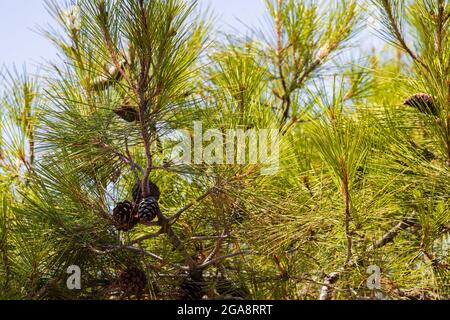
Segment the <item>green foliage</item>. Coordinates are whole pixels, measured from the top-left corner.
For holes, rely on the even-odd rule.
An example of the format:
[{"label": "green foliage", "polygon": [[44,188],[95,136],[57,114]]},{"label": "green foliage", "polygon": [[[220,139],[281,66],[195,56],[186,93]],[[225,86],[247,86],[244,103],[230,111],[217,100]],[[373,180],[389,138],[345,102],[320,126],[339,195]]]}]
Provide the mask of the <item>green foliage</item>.
[{"label": "green foliage", "polygon": [[[194,294],[211,298],[278,299],[373,299],[377,292],[367,287],[368,266],[379,266],[381,273],[379,293],[386,299],[449,299],[450,166],[449,91],[450,49],[449,44],[450,2],[445,0],[367,1],[367,13],[354,0],[319,1],[267,0],[268,22],[264,30],[250,39],[229,36],[225,42],[211,39],[209,18],[201,14],[194,0],[75,0],[66,2],[46,1],[59,28],[42,31],[61,52],[61,61],[50,62],[44,78],[34,78],[22,73],[5,73],[0,111],[0,299],[176,299],[184,296],[187,281],[199,282],[202,288]],[[254,130],[275,129],[279,142],[279,168],[273,175],[262,174],[265,165],[260,162],[228,163],[206,162],[178,163],[173,155],[182,140],[177,129],[183,129],[192,144],[197,137],[193,124],[200,121],[204,132],[214,128],[209,144],[225,148],[230,141],[223,139],[227,129]],[[128,232],[118,230],[112,213],[118,202],[133,201],[133,190],[139,185],[145,197],[152,197],[148,178],[161,189],[160,212],[154,222],[140,223]],[[395,47],[356,59],[342,55],[363,26],[367,14],[378,18],[384,28],[380,36]],[[120,275],[129,267],[137,267],[147,274],[146,292],[127,292]],[[403,103],[416,93],[427,93],[437,111],[433,114]],[[78,265],[82,272],[82,290],[69,290],[66,285],[68,266]]]}]

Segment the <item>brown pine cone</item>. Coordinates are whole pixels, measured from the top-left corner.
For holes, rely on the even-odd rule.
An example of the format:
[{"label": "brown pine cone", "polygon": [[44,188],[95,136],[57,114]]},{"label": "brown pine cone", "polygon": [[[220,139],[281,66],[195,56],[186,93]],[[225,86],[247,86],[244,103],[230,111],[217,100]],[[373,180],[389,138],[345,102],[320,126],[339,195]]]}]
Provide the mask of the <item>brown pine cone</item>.
[{"label": "brown pine cone", "polygon": [[112,111],[118,116],[125,121],[130,123],[135,122],[139,120],[139,115],[137,111],[136,107],[125,105],[124,105]]},{"label": "brown pine cone", "polygon": [[122,231],[128,231],[135,227],[138,222],[138,219],[136,215],[136,209],[130,201],[125,201],[117,204],[113,211],[113,219],[115,223],[117,230]]},{"label": "brown pine cone", "polygon": [[404,105],[410,106],[416,108],[421,112],[427,114],[433,115],[435,116],[439,116],[439,112],[434,102],[434,98],[429,94],[425,93],[417,93],[408,98],[404,101]]},{"label": "brown pine cone", "polygon": [[205,281],[201,272],[196,272],[188,275],[182,282],[179,289],[179,295],[181,300],[201,300],[205,293],[205,289],[204,287]]},{"label": "brown pine cone", "polygon": [[154,197],[147,197],[142,200],[139,205],[138,210],[139,221],[144,224],[152,222],[155,218],[161,214],[161,211],[159,205],[157,201]]},{"label": "brown pine cone", "polygon": [[118,279],[118,286],[124,293],[128,295],[133,294],[140,295],[144,293],[147,288],[147,278],[146,274],[142,269],[135,267],[129,267],[121,273]]},{"label": "brown pine cone", "polygon": [[[132,191],[132,195],[134,203],[137,204],[141,203],[142,199],[143,199],[142,188],[142,184],[140,180],[138,180],[133,187]],[[160,191],[157,185],[151,181],[149,179],[149,188],[150,194],[148,195],[154,198],[155,198],[158,202],[160,198]]]}]

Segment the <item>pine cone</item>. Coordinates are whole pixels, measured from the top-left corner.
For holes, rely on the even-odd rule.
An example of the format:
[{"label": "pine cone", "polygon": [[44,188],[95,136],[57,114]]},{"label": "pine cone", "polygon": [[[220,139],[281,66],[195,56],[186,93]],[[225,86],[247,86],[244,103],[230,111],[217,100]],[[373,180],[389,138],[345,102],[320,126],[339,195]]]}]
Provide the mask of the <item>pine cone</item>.
[{"label": "pine cone", "polygon": [[202,275],[197,276],[193,275],[189,275],[188,277],[184,279],[180,286],[179,290],[180,298],[183,300],[201,300],[204,295],[205,295],[204,284],[204,280]]},{"label": "pine cone", "polygon": [[135,211],[133,205],[130,201],[125,201],[117,204],[117,206],[113,210],[113,219],[115,223],[117,230],[122,231],[128,231],[132,229],[136,225],[138,221],[137,217],[135,215]]},{"label": "pine cone", "polygon": [[[132,193],[133,201],[138,204],[142,201],[143,196],[142,191],[142,185],[140,180],[138,180],[135,184],[133,188]],[[154,198],[158,201],[159,201],[160,197],[160,191],[157,185],[151,181],[149,179],[149,188],[150,194],[148,195]]]},{"label": "pine cone", "polygon": [[141,295],[146,290],[147,286],[147,278],[146,273],[142,270],[136,267],[129,267],[121,273],[118,280],[118,285],[122,291],[126,294],[132,294]]},{"label": "pine cone", "polygon": [[119,108],[112,111],[122,119],[126,121],[131,123],[139,120],[139,115],[136,109],[136,107],[125,105],[124,105]]},{"label": "pine cone", "polygon": [[161,214],[160,207],[159,209],[158,201],[153,197],[147,197],[140,202],[138,210],[138,214],[140,222],[144,223],[149,223],[154,220],[157,216]]},{"label": "pine cone", "polygon": [[434,102],[434,100],[432,96],[426,93],[417,93],[410,97],[404,101],[404,105],[405,105],[417,108],[419,111],[423,113],[433,115],[438,117],[439,113]]}]

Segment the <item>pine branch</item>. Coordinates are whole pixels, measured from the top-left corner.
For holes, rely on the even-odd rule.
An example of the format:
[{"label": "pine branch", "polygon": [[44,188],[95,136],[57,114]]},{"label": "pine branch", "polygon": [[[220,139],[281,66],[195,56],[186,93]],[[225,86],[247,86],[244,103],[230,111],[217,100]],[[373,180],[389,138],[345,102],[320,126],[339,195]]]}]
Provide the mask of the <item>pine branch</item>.
[{"label": "pine branch", "polygon": [[369,247],[367,251],[372,251],[380,248],[394,241],[395,237],[402,231],[414,226],[415,225],[410,218],[406,218],[402,220],[385,234],[382,238]]},{"label": "pine branch", "polygon": [[322,286],[320,291],[319,300],[330,300],[332,297],[333,290],[333,286],[338,280],[343,270],[338,270],[340,271],[333,272],[326,276],[324,280],[323,286]]},{"label": "pine branch", "polygon": [[[333,286],[340,278],[341,274],[345,272],[347,268],[355,266],[362,262],[364,258],[360,258],[347,263],[346,262],[346,266],[336,271],[331,273],[326,276],[324,281],[325,285],[320,290],[319,300],[327,300],[331,299],[333,290]],[[395,237],[402,231],[407,229],[415,225],[410,218],[403,219],[396,225],[391,229],[379,240],[373,245],[368,248],[366,252],[368,253],[372,251],[380,248],[394,241]]]},{"label": "pine branch", "polygon": [[222,239],[227,239],[231,237],[230,235],[220,235],[216,236],[194,236],[190,238],[190,240],[195,241],[206,241]]},{"label": "pine branch", "polygon": [[[127,156],[125,158],[128,162],[130,165],[134,173],[136,168],[138,170],[139,170],[142,175],[145,175],[145,172],[143,168],[134,161],[129,149],[128,143],[128,139],[125,139],[125,144],[126,152]],[[138,174],[136,173],[135,172],[136,178],[139,178]]]},{"label": "pine branch", "polygon": [[190,270],[196,270],[198,267],[196,263],[189,253],[187,251],[184,245],[180,239],[173,230],[167,218],[162,219],[160,218],[159,222],[164,232],[168,237],[172,244],[175,250],[179,251],[181,253],[185,260]]},{"label": "pine branch", "polygon": [[443,44],[444,37],[444,33],[445,17],[444,18],[445,12],[445,0],[438,0],[437,9],[438,7],[437,20],[436,42],[436,48],[439,55],[439,58],[441,62],[444,54],[442,46]]},{"label": "pine branch", "polygon": [[154,233],[149,234],[138,238],[130,242],[129,241],[129,245],[133,245],[144,241],[150,239],[155,238],[165,233],[163,229],[160,229],[160,230]]},{"label": "pine branch", "polygon": [[130,88],[134,88],[135,87],[126,73],[123,67],[123,63],[119,58],[111,36],[110,32],[108,28],[108,14],[105,5],[105,1],[101,0],[99,3],[98,11],[99,9],[99,19],[100,25],[106,45],[106,47],[112,59],[112,61],[116,69],[120,74],[127,82]]},{"label": "pine branch", "polygon": [[282,20],[283,0],[277,0],[277,14],[275,23],[277,39],[277,60],[279,76],[282,84],[283,89],[283,93],[281,97],[282,101],[282,105],[281,108],[282,112],[282,116],[281,123],[283,124],[286,122],[290,108],[291,102],[291,96],[290,98],[291,93],[288,88],[287,82],[283,70],[283,50],[281,40],[282,42]]},{"label": "pine branch", "polygon": [[193,201],[176,212],[170,217],[168,219],[170,222],[170,224],[174,224],[181,216],[184,212],[188,210],[206,198],[211,194],[217,190],[217,186],[214,186],[206,191],[206,192]]},{"label": "pine branch", "polygon": [[428,66],[421,60],[417,54],[413,52],[407,44],[400,30],[400,28],[394,16],[394,15],[391,3],[392,0],[382,0],[382,5],[388,18],[390,28],[395,38],[402,49],[410,56],[413,61],[417,63],[423,67],[428,71],[430,71]]},{"label": "pine branch", "polygon": [[248,255],[253,253],[253,251],[251,250],[244,250],[240,251],[217,257],[205,262],[198,267],[199,268],[203,269],[213,264],[215,264],[224,260],[227,259],[241,255]]},{"label": "pine branch", "polygon": [[139,248],[138,248],[131,246],[108,246],[101,250],[97,249],[92,246],[90,246],[90,250],[97,254],[102,255],[107,255],[120,250],[128,250],[140,253],[142,253],[159,261],[163,262],[164,260],[163,258],[157,255]]},{"label": "pine branch", "polygon": [[147,166],[142,182],[142,188],[144,197],[148,197],[149,193],[149,189],[148,182],[149,178],[153,165],[151,146],[151,143],[148,129],[149,130],[145,115],[146,115],[149,105],[149,101],[146,97],[145,91],[147,86],[147,69],[145,61],[141,61],[141,67],[140,78],[137,90],[138,91],[139,107],[140,122],[141,128],[141,133],[143,140],[147,162]]},{"label": "pine branch", "polygon": [[221,236],[216,239],[216,243],[214,248],[208,256],[203,263],[204,264],[206,264],[212,260],[219,254],[222,242],[225,236],[226,238],[227,234],[225,231],[224,231]]},{"label": "pine branch", "polygon": [[352,249],[353,243],[352,234],[350,230],[351,212],[350,194],[349,187],[349,179],[347,169],[345,168],[346,164],[342,164],[343,176],[344,178],[342,182],[341,192],[342,192],[345,209],[344,223],[345,227],[345,231],[347,239],[347,254],[346,265],[351,261],[352,257]]}]

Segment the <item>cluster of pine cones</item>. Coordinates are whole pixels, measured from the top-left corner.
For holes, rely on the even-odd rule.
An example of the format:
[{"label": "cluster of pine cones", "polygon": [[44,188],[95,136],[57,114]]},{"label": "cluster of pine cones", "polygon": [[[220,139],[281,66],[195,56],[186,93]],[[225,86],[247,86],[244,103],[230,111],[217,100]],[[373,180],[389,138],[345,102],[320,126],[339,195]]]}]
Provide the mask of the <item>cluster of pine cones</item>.
[{"label": "cluster of pine cones", "polygon": [[140,180],[138,180],[134,186],[132,192],[133,202],[126,200],[117,204],[113,211],[112,217],[117,230],[126,232],[131,230],[139,223],[147,224],[153,221],[158,216],[161,214],[158,202],[160,197],[160,191],[156,184],[150,181],[149,182],[149,187],[150,195],[147,197],[143,197],[142,189]]}]

